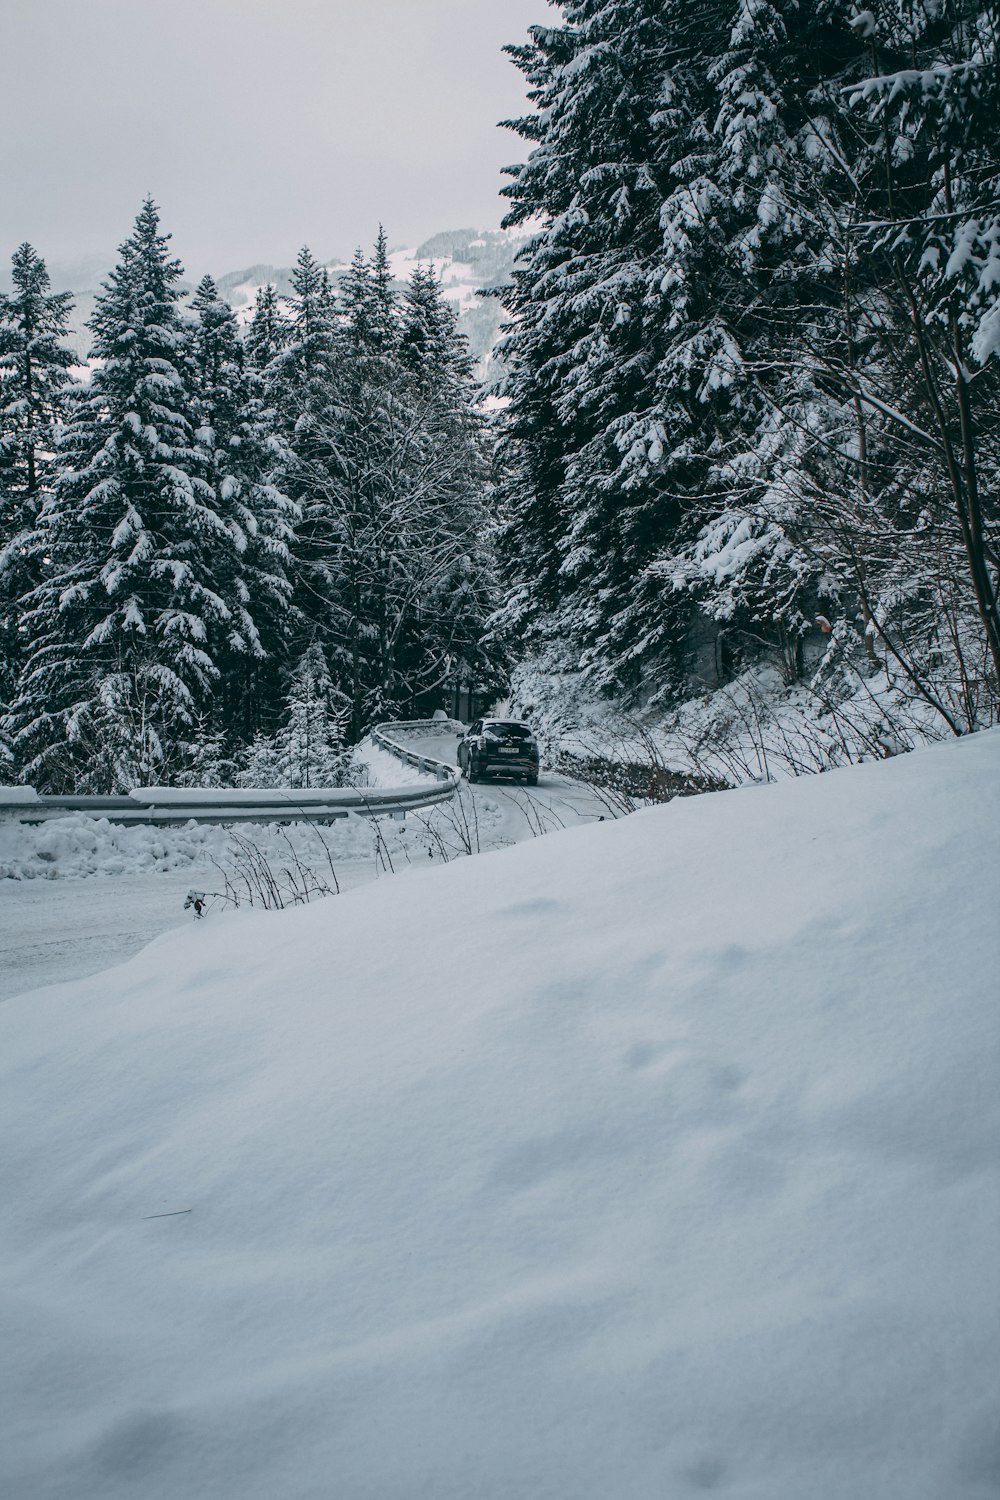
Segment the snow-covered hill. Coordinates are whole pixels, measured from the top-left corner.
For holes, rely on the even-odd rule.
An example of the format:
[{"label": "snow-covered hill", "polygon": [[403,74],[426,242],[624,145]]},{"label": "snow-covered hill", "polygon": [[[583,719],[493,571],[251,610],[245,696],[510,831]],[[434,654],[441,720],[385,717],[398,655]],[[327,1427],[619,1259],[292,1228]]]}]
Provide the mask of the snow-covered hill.
[{"label": "snow-covered hill", "polygon": [[1000,734],[990,733],[875,765],[685,800],[282,914],[240,914],[163,937],[123,968],[0,1007],[4,1440],[0,1488],[16,1500],[309,1500],[333,1494],[348,1500],[643,1500],[713,1493],[746,1500],[971,1500],[996,1493],[1000,1202],[997,1020]]}]

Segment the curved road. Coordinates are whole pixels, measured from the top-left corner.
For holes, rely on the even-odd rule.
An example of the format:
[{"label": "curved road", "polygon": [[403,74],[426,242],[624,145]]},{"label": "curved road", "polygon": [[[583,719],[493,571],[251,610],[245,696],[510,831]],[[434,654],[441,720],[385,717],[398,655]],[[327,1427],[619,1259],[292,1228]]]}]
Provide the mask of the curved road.
[{"label": "curved road", "polygon": [[[89,975],[121,963],[162,932],[191,920],[182,903],[191,884],[210,886],[217,877],[208,869],[163,873],[57,880],[0,880],[0,1000],[29,989]],[[464,783],[459,798],[426,814],[409,815],[426,819],[428,845],[439,839],[450,855],[494,848],[610,815],[598,794],[582,783],[547,772],[533,789],[511,782],[489,781],[472,787]],[[455,764],[457,738],[440,733],[400,737],[409,749]],[[370,860],[339,863],[336,869],[342,890],[378,877],[377,865]]]},{"label": "curved road", "polygon": [[[462,799],[489,814],[491,803],[500,810],[500,822],[491,829],[489,843],[514,842],[615,815],[612,805],[595,789],[580,781],[550,772],[543,772],[536,788],[512,779],[500,780],[493,777],[475,784],[463,783]],[[457,765],[457,736],[450,731],[427,733],[401,732],[397,737],[406,748],[418,754],[439,759],[451,765]]]}]

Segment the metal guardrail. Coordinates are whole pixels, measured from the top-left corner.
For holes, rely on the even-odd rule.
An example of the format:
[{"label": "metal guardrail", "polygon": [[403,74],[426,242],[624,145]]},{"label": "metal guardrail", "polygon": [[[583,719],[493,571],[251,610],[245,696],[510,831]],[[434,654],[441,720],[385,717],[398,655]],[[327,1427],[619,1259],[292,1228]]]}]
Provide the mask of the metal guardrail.
[{"label": "metal guardrail", "polygon": [[458,729],[462,727],[447,719],[383,724],[371,730],[371,738],[393,755],[435,776],[434,784],[384,788],[282,789],[206,789],[157,787],[136,789],[124,796],[47,796],[25,786],[0,787],[0,817],[34,824],[77,811],[121,825],[179,825],[191,822],[207,824],[316,822],[327,823],[353,815],[369,817],[396,816],[451,799],[459,789],[460,775],[456,767],[430,757],[416,755],[394,741],[389,731]]},{"label": "metal guardrail", "polygon": [[406,763],[454,783],[454,789],[460,784],[461,774],[453,764],[411,751],[394,738],[392,734],[407,730],[418,734],[425,733],[446,732],[451,735],[464,731],[464,725],[455,720],[444,718],[392,722],[373,727],[369,732],[370,738],[377,744]]}]

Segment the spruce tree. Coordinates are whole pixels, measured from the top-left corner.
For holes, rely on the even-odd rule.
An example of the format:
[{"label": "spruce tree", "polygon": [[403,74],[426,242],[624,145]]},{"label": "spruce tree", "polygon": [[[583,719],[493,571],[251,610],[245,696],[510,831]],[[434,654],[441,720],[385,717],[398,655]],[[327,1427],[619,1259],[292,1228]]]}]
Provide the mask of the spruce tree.
[{"label": "spruce tree", "polygon": [[289,325],[283,313],[276,289],[272,284],[267,284],[258,292],[253,317],[245,333],[245,343],[249,359],[256,370],[263,371],[288,343]]},{"label": "spruce tree", "polygon": [[918,12],[903,4],[847,16],[821,1],[581,0],[563,5],[563,25],[533,28],[528,44],[508,49],[527,78],[535,111],[513,124],[532,149],[512,174],[510,222],[538,225],[513,274],[503,390],[510,400],[500,464],[506,522],[499,541],[509,591],[504,616],[526,646],[546,650],[618,697],[640,702],[684,690],[691,605],[732,631],[748,652],[775,654],[789,679],[800,670],[802,641],[816,618],[834,622],[826,667],[850,658],[850,671],[879,669],[957,728],[981,722],[1000,668],[995,500],[986,477],[997,464],[995,369],[998,363],[997,84],[995,16],[978,0]]},{"label": "spruce tree", "polygon": [[255,787],[322,788],[346,785],[352,772],[352,756],[346,745],[346,729],[350,714],[347,702],[334,686],[321,646],[314,641],[298,659],[289,679],[282,724],[273,736],[258,735],[251,745],[238,778],[241,785]]},{"label": "spruce tree", "polygon": [[711,5],[696,6],[697,21],[673,4],[589,1],[567,6],[564,27],[533,29],[531,45],[510,50],[528,78],[539,112],[511,124],[535,146],[505,191],[515,204],[507,223],[540,218],[544,227],[521,257],[507,301],[515,320],[502,349],[511,371],[502,389],[511,399],[509,435],[503,450],[504,497],[510,518],[500,541],[512,598],[506,616],[525,640],[556,637],[569,665],[586,666],[601,687],[625,693],[644,689],[644,672],[659,680],[674,676],[684,628],[675,595],[646,570],[705,481],[693,374],[666,395],[657,378],[677,324],[679,288],[670,284],[661,261],[661,211],[670,191],[670,163],[662,159],[661,138],[668,129],[681,149],[698,139],[707,106],[706,84],[689,62],[693,31],[709,45],[718,24]]},{"label": "spruce tree", "polygon": [[[977,0],[956,0],[937,13],[899,3],[856,18],[856,45],[864,65],[847,99],[859,149],[855,174],[859,259],[879,274],[881,297],[864,299],[864,331],[878,353],[860,377],[836,370],[842,389],[864,405],[874,432],[887,450],[885,468],[892,476],[878,518],[895,533],[886,566],[884,595],[899,594],[898,564],[908,576],[913,603],[932,601],[933,620],[919,622],[935,656],[947,662],[962,691],[943,707],[953,727],[974,728],[1000,714],[1000,515],[994,478],[1000,463],[1000,153],[1000,58],[996,7]],[[881,625],[889,609],[880,599],[873,609],[881,641],[912,676],[914,661],[902,659],[889,630]]]},{"label": "spruce tree", "polygon": [[833,277],[818,270],[828,249],[832,216],[825,200],[823,144],[833,142],[822,90],[837,55],[821,7],[772,5],[749,9],[725,0],[700,0],[694,5],[587,1],[567,6],[565,27],[534,30],[531,46],[511,50],[532,84],[539,112],[513,124],[536,147],[506,191],[516,204],[508,222],[540,217],[543,227],[518,266],[507,302],[516,317],[505,344],[511,410],[502,452],[509,522],[500,541],[512,596],[506,614],[528,642],[558,641],[563,664],[584,669],[594,683],[620,697],[643,700],[684,690],[690,600],[794,652],[826,565],[811,558],[800,505],[776,502],[782,475],[799,460],[796,422],[773,420],[776,400],[794,407],[798,422],[818,404],[816,386],[776,357],[778,325],[797,298],[810,313],[810,333],[828,323]]},{"label": "spruce tree", "polygon": [[466,339],[458,331],[457,318],[431,268],[416,266],[403,296],[399,357],[412,382],[416,400],[421,403],[431,451],[438,455],[437,482],[426,521],[429,535],[435,529],[439,540],[450,539],[448,563],[428,585],[418,608],[414,610],[401,655],[414,702],[427,709],[439,706],[442,688],[449,692],[467,682],[482,696],[505,691],[507,658],[504,644],[489,624],[498,602],[492,490],[488,472],[488,438]]},{"label": "spruce tree", "polygon": [[12,256],[13,295],[0,295],[0,706],[10,700],[22,656],[21,601],[38,580],[27,538],[35,524],[42,500],[50,484],[61,400],[68,386],[74,355],[64,344],[72,303],[69,293],[52,293],[46,265],[30,244],[23,243]]},{"label": "spruce tree", "polygon": [[443,296],[441,285],[431,268],[418,263],[414,268],[403,296],[399,342],[400,360],[418,379],[440,384],[471,381],[473,365],[466,339],[459,333],[456,315]]},{"label": "spruce tree", "polygon": [[22,496],[20,521],[28,526],[33,522],[39,493],[44,488],[51,461],[53,430],[59,403],[66,386],[75,355],[65,346],[72,303],[70,293],[51,293],[47,267],[30,244],[24,242],[12,256],[13,295],[0,294],[0,472],[8,495]]},{"label": "spruce tree", "polygon": [[325,404],[335,333],[335,315],[333,297],[326,269],[319,264],[307,246],[300,250],[292,277],[291,318],[282,336],[276,323],[272,324],[272,334],[279,346],[265,370],[272,405],[277,412],[285,435],[307,434],[310,414]]},{"label": "spruce tree", "polygon": [[279,769],[285,785],[305,788],[343,785],[351,757],[345,747],[345,732],[348,715],[346,699],[335,689],[321,647],[314,642],[301,657],[291,676],[286,702],[286,720],[276,736]]},{"label": "spruce tree", "polygon": [[316,407],[293,441],[295,486],[304,510],[295,545],[303,613],[309,612],[334,676],[351,701],[351,735],[356,736],[373,720],[438,708],[450,682],[479,639],[492,601],[485,472],[466,350],[433,279],[420,274],[403,301],[392,287],[384,232],[370,262],[358,254],[342,289],[341,315],[324,408]]},{"label": "spruce tree", "polygon": [[146,200],[91,318],[96,366],[89,384],[75,393],[67,418],[53,490],[43,507],[31,546],[44,573],[26,602],[25,622],[31,643],[9,719],[12,740],[24,777],[52,790],[112,790],[173,775],[184,763],[186,738],[218,679],[216,656],[232,625],[232,612],[217,584],[230,570],[234,542],[206,470],[206,452],[195,436],[198,418],[191,363],[191,335],[179,311],[180,262],[170,256],[154,202]]},{"label": "spruce tree", "polygon": [[372,258],[369,262],[358,247],[342,286],[341,311],[345,328],[358,353],[370,357],[390,354],[397,345],[399,337],[399,317],[398,300],[393,289],[387,237],[381,225]]},{"label": "spruce tree", "polygon": [[250,366],[231,305],[220,297],[211,277],[203,278],[190,304],[196,320],[191,339],[198,443],[203,452],[205,475],[212,487],[215,509],[228,528],[230,546],[220,554],[215,584],[229,611],[223,651],[216,661],[222,675],[214,696],[214,721],[236,740],[248,740],[275,711],[274,697],[290,630],[289,612],[291,589],[287,573],[296,507],[272,482],[282,454],[267,428],[272,414],[265,408],[262,376]]}]

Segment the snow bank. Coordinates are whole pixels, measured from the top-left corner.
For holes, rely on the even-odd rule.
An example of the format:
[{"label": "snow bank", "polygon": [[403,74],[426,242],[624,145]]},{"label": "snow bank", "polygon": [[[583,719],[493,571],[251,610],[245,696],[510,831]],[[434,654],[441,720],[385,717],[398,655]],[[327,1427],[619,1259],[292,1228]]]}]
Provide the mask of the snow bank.
[{"label": "snow bank", "polygon": [[[70,814],[35,825],[10,821],[0,823],[0,879],[72,879],[181,871],[217,871],[232,864],[232,834],[253,844],[272,865],[283,866],[290,859],[290,843],[302,860],[326,863],[324,844],[335,862],[372,858],[376,836],[368,820],[349,818],[321,828],[307,823],[288,825],[241,824],[234,828],[191,824],[177,828],[133,826],[124,827],[82,814]],[[380,825],[391,847],[400,847],[400,836],[395,827]]]},{"label": "snow bank", "polygon": [[[0,880],[72,879],[181,871],[206,872],[232,864],[231,833],[225,826],[125,827],[84,814],[70,814],[38,824],[19,823],[16,819],[0,819]],[[300,858],[308,863],[318,859],[326,869],[326,849],[335,863],[372,859],[377,835],[367,820],[353,817],[320,828],[304,823],[281,828],[271,825],[239,824],[235,831],[241,840],[249,840],[276,867],[288,862],[290,841]],[[366,740],[358,748],[358,758],[365,764],[368,787],[405,787],[432,780]],[[225,801],[246,798],[246,791],[156,789],[134,794],[141,800]],[[378,830],[392,851],[402,854],[409,845],[420,846],[420,822],[412,814],[410,824],[402,826],[381,819]],[[260,799],[283,803],[298,794],[281,789],[253,794]]]},{"label": "snow bank", "polygon": [[570,765],[595,758],[650,766],[651,756],[669,771],[718,780],[730,786],[823,772],[843,765],[880,759],[953,737],[939,714],[879,670],[867,676],[849,673],[847,666],[837,684],[786,685],[776,667],[759,662],[725,685],[704,691],[669,711],[652,705],[630,716],[603,699],[578,670],[561,669],[543,659],[524,662],[514,673],[512,711],[531,720],[551,761]]},{"label": "snow bank", "polygon": [[[368,775],[368,785],[384,787],[399,787],[424,783],[431,779],[427,773],[407,764],[366,737],[357,747],[357,756],[365,765]],[[434,750],[428,750],[427,754],[432,754]]]},{"label": "snow bank", "polygon": [[240,913],[162,937],[123,968],[0,1007],[1,1262],[5,1314],[3,1492],[36,1500],[306,1500],[335,1495],[357,1500],[646,1500],[714,1492],[741,1500],[968,1500],[996,1493],[998,1384],[997,844],[1000,735],[994,733],[883,763],[780,784],[696,798],[284,913]]}]

